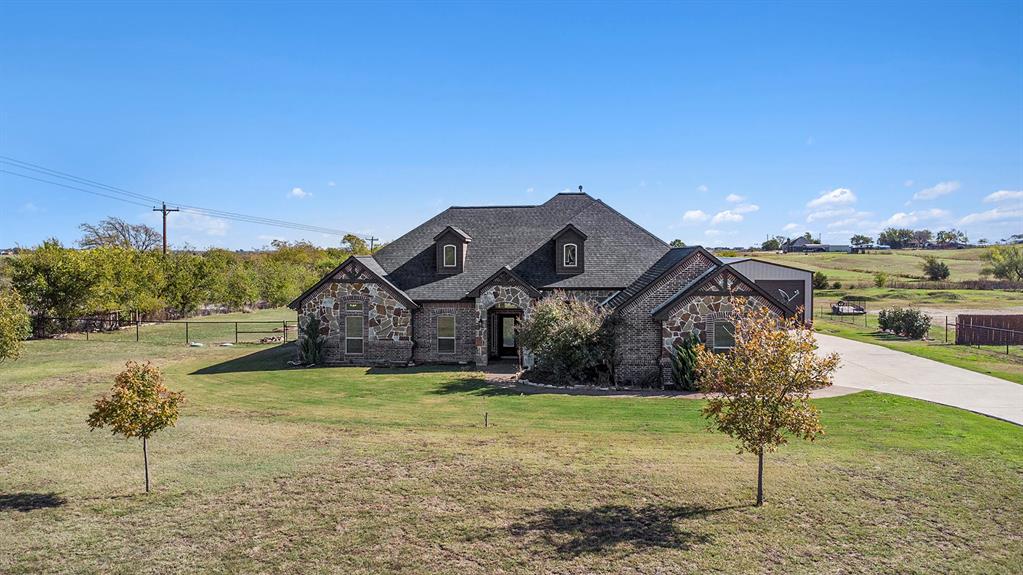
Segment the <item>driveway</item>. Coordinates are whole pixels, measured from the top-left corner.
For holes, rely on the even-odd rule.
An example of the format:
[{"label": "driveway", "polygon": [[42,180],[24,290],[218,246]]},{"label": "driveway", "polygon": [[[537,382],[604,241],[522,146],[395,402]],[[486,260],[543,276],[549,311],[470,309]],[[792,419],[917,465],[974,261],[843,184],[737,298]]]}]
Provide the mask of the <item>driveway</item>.
[{"label": "driveway", "polygon": [[837,352],[841,358],[841,365],[835,376],[834,385],[894,394],[920,399],[964,409],[1023,425],[1023,385],[878,346],[823,334],[815,334],[822,353]]}]

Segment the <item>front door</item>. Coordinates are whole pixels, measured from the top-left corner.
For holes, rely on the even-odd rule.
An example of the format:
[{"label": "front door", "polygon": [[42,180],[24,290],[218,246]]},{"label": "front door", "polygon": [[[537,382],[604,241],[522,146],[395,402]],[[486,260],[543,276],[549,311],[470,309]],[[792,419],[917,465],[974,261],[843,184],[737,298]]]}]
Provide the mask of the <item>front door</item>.
[{"label": "front door", "polygon": [[500,323],[498,332],[499,342],[498,348],[500,357],[518,357],[515,327],[516,321],[516,316],[510,315],[502,315],[498,317]]}]

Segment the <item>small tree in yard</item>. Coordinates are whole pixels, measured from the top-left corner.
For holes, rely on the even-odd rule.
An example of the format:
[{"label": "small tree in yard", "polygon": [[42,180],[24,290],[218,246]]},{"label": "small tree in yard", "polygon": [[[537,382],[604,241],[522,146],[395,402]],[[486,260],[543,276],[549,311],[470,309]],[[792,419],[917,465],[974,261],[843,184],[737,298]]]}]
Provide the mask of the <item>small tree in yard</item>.
[{"label": "small tree in yard", "polygon": [[16,360],[20,355],[23,345],[22,341],[30,336],[30,319],[25,306],[17,290],[11,289],[0,289],[0,363],[8,359]]},{"label": "small tree in yard", "polygon": [[130,360],[126,365],[126,369],[117,375],[111,394],[96,401],[95,409],[87,420],[91,429],[110,427],[112,433],[127,438],[141,438],[143,447],[146,492],[150,492],[150,484],[148,464],[148,440],[154,433],[175,424],[179,414],[179,406],[185,400],[182,393],[169,391],[163,384],[163,377],[160,371],[149,363],[141,364]]},{"label": "small tree in yard", "polygon": [[812,287],[815,289],[827,289],[829,284],[828,276],[822,272],[818,271],[813,274],[812,279]]},{"label": "small tree in yard", "polygon": [[734,302],[731,318],[734,325],[734,348],[728,353],[715,353],[701,346],[696,350],[701,390],[711,395],[702,411],[712,427],[737,439],[739,452],[757,453],[758,459],[757,506],[763,504],[763,468],[764,452],[773,450],[786,442],[788,434],[811,441],[823,432],[817,409],[808,401],[811,390],[829,385],[839,360],[835,353],[822,358],[815,354],[816,345],[813,332],[793,316],[782,320],[764,305],[748,305],[744,299],[738,297]]}]

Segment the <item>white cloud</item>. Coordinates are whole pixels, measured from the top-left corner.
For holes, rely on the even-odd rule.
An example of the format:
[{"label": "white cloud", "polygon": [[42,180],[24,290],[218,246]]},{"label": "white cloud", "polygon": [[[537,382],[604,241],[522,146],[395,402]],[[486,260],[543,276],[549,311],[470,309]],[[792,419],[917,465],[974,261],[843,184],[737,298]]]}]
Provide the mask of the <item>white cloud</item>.
[{"label": "white cloud", "polygon": [[288,197],[293,198],[302,199],[313,196],[311,192],[305,192],[301,187],[295,187],[289,192]]},{"label": "white cloud", "polygon": [[798,230],[801,226],[799,224],[795,223],[788,223],[781,229],[786,232],[790,232]]},{"label": "white cloud", "polygon": [[739,213],[750,213],[755,212],[759,210],[759,206],[755,204],[738,204],[733,210],[734,212]]},{"label": "white cloud", "polygon": [[700,184],[702,185],[697,186],[696,190],[699,192],[704,193],[709,191],[709,187],[704,184]]},{"label": "white cloud", "polygon": [[725,210],[715,214],[711,220],[711,224],[715,225],[728,222],[742,222],[745,217],[741,214],[731,210]]},{"label": "white cloud", "polygon": [[908,179],[904,181],[903,185],[908,188],[913,186],[915,182],[911,179]]},{"label": "white cloud", "polygon": [[829,219],[851,215],[855,213],[855,209],[850,207],[846,208],[827,209],[815,211],[808,214],[806,220],[808,223],[820,220]]},{"label": "white cloud", "polygon": [[984,222],[995,222],[1015,219],[1023,223],[1023,209],[1004,209],[1000,207],[982,212],[969,214],[958,221],[959,225],[965,225]]},{"label": "white cloud", "polygon": [[982,200],[986,203],[998,202],[1014,200],[1023,200],[1023,190],[1014,191],[1006,190],[1002,190],[991,193]]},{"label": "white cloud", "polygon": [[178,213],[170,215],[167,220],[169,228],[176,231],[189,231],[196,232],[211,236],[225,236],[230,228],[229,222],[223,219],[213,217],[198,213],[182,211]]},{"label": "white cloud", "polygon": [[327,182],[327,186],[330,187],[334,187],[336,186],[336,182],[332,180],[332,181]]},{"label": "white cloud", "polygon": [[884,226],[910,226],[918,222],[922,221],[948,218],[951,214],[946,210],[935,208],[931,209],[908,212],[898,212],[894,214],[883,223]]},{"label": "white cloud", "polygon": [[960,188],[960,183],[957,181],[948,181],[944,182],[941,182],[932,187],[919,191],[913,195],[913,200],[928,200],[933,199],[952,193]]},{"label": "white cloud", "polygon": [[745,198],[742,196],[732,193],[731,193],[726,196],[725,200],[730,203],[735,203],[742,202]]},{"label": "white cloud", "polygon": [[856,195],[851,190],[844,188],[836,188],[834,190],[823,192],[816,198],[807,203],[807,207],[813,208],[836,205],[845,205],[855,203],[857,199]]},{"label": "white cloud", "polygon": [[702,222],[707,220],[710,216],[701,210],[689,210],[684,213],[682,218],[683,222],[690,223]]},{"label": "white cloud", "polygon": [[32,213],[40,211],[40,208],[32,202],[28,202],[22,206],[19,210],[19,212],[26,213]]},{"label": "white cloud", "polygon": [[713,229],[708,229],[706,230],[705,230],[704,234],[709,237],[716,237],[722,235],[722,231],[721,230]]},{"label": "white cloud", "polygon": [[533,194],[535,192],[535,188],[533,187],[528,187],[525,191],[526,194],[529,195]]}]

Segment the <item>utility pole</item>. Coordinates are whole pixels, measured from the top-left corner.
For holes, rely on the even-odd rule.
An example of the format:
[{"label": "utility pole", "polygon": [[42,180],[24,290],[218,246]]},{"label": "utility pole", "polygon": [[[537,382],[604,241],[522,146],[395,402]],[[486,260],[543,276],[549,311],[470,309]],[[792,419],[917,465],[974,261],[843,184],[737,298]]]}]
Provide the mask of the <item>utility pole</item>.
[{"label": "utility pole", "polygon": [[372,236],[366,239],[369,241],[370,245],[370,251],[372,252],[374,248],[375,242],[379,240],[379,238],[376,238]]},{"label": "utility pole", "polygon": [[167,216],[169,212],[178,212],[179,208],[167,208],[166,203],[162,201],[162,206],[159,208],[155,208],[151,211],[157,211],[162,213],[162,217],[163,229],[162,228],[163,255],[165,256],[167,252]]}]

